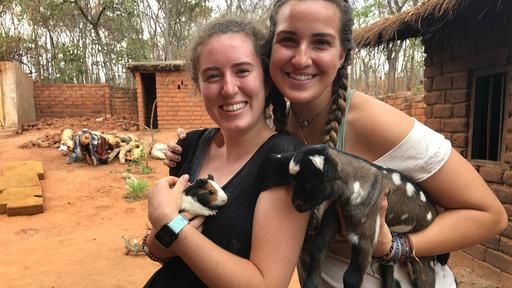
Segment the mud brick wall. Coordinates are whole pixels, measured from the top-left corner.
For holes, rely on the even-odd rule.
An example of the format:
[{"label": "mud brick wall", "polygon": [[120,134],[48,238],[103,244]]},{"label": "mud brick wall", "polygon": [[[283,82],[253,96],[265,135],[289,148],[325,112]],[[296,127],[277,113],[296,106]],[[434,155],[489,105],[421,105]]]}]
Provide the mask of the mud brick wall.
[{"label": "mud brick wall", "polygon": [[[210,118],[204,109],[201,96],[196,93],[195,87],[187,72],[183,71],[164,72],[155,72],[158,122],[158,127],[165,129],[175,129],[181,127],[187,129],[194,129],[208,127],[214,127],[215,123]],[[140,73],[136,73],[138,107],[139,123],[144,123],[144,99],[141,80]]]},{"label": "mud brick wall", "polygon": [[45,117],[65,117],[86,116],[110,114],[109,86],[105,84],[50,84],[34,83],[34,96],[36,111],[36,117],[39,119]]},{"label": "mud brick wall", "polygon": [[387,95],[378,97],[381,101],[393,106],[398,109],[410,116],[414,117],[420,122],[424,123],[426,119],[424,115],[424,111],[426,106],[423,100],[424,95],[413,95],[409,92],[399,92],[396,94]]},{"label": "mud brick wall", "polygon": [[136,119],[137,108],[135,91],[127,88],[111,87],[107,84],[45,84],[36,82],[34,85],[34,97],[37,119],[48,117],[58,117],[99,116],[106,115],[123,116],[129,119]]},{"label": "mud brick wall", "polygon": [[111,87],[110,92],[111,110],[112,116],[123,116],[134,121],[137,121],[137,97],[135,89],[131,89],[119,87]]},{"label": "mud brick wall", "polygon": [[[424,40],[426,57],[425,62],[425,88],[426,94],[424,98],[426,125],[443,134],[461,154],[467,157],[468,146],[470,141],[470,120],[473,79],[472,75],[474,71],[496,67],[504,68],[507,72],[507,84],[504,129],[504,140],[505,150],[498,162],[470,160],[473,165],[496,194],[506,209],[509,217],[509,226],[502,234],[476,246],[463,251],[470,261],[473,269],[479,276],[507,283],[512,279],[512,172],[510,166],[512,158],[512,27],[512,21],[505,22],[502,16],[488,18],[474,23],[455,23],[451,26],[453,30],[438,34],[432,38]],[[507,23],[507,27],[503,27],[503,23]]]}]

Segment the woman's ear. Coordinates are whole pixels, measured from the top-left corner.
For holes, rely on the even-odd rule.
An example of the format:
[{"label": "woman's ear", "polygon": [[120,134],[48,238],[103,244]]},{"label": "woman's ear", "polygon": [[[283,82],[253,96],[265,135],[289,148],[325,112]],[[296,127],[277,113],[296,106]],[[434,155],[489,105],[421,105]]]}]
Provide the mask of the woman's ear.
[{"label": "woman's ear", "polygon": [[343,65],[345,58],[345,56],[346,54],[344,49],[342,49],[339,56],[339,63],[338,67],[341,67]]}]

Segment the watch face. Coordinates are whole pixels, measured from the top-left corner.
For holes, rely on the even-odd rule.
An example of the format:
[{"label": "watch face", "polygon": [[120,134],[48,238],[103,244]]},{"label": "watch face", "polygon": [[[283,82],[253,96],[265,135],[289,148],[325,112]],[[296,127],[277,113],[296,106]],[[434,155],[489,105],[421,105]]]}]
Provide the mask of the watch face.
[{"label": "watch face", "polygon": [[172,231],[170,227],[167,225],[163,225],[161,229],[155,234],[155,238],[160,245],[165,248],[169,248],[173,242],[177,239],[178,235]]}]

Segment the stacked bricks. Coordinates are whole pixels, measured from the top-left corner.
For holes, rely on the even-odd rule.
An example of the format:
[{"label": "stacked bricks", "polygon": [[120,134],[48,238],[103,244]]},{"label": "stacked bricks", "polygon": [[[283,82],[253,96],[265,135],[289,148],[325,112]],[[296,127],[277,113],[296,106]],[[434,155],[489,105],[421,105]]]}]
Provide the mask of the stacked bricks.
[{"label": "stacked bricks", "polygon": [[133,121],[137,121],[137,97],[135,89],[131,89],[119,87],[111,87],[110,90],[111,116],[124,116]]},{"label": "stacked bricks", "polygon": [[382,101],[400,110],[410,116],[414,117],[420,122],[424,123],[426,119],[424,115],[425,106],[426,106],[423,100],[424,95],[413,95],[409,92],[399,92],[396,94],[388,95],[377,97]]},{"label": "stacked bricks", "polygon": [[110,87],[106,84],[47,84],[35,83],[34,88],[34,96],[36,111],[36,117],[39,119],[45,117],[70,117],[103,115],[110,114]]},{"label": "stacked bricks", "polygon": [[[450,23],[451,30],[423,40],[425,47],[425,87],[426,95],[424,96],[426,125],[443,134],[462,155],[466,158],[470,141],[470,114],[473,84],[475,71],[486,71],[490,73],[507,72],[507,89],[505,97],[506,101],[503,135],[505,148],[499,161],[495,162],[478,160],[470,160],[473,165],[495,193],[506,209],[509,219],[508,227],[504,232],[490,240],[468,249],[464,249],[461,253],[470,260],[471,266],[476,273],[491,280],[498,280],[502,283],[512,283],[512,171],[510,167],[512,156],[512,39],[512,21],[505,22],[501,17],[486,17],[473,22]],[[503,23],[507,23],[507,27],[503,27]]]},{"label": "stacked bricks", "polygon": [[[216,126],[205,110],[202,101],[202,97],[196,91],[195,86],[188,73],[182,69],[177,69],[173,71],[155,71],[158,123],[158,127],[165,129],[175,129],[180,127],[186,129],[193,129]],[[144,99],[142,87],[143,87],[140,73],[136,72],[135,74],[137,90],[137,98],[139,123],[144,123]]]},{"label": "stacked bricks", "polygon": [[137,116],[137,105],[135,92],[133,89],[117,87],[111,87],[107,84],[50,84],[34,83],[34,96],[37,119],[48,117],[55,117],[59,118],[88,116],[99,117],[103,115],[109,115],[136,120]]},{"label": "stacked bricks", "polygon": [[3,168],[3,174],[0,178],[0,214],[7,214],[8,216],[29,215],[37,214],[43,212],[43,198],[41,185],[39,180],[44,179],[44,171],[42,162],[38,161],[22,161],[20,162],[14,162],[5,164]]}]

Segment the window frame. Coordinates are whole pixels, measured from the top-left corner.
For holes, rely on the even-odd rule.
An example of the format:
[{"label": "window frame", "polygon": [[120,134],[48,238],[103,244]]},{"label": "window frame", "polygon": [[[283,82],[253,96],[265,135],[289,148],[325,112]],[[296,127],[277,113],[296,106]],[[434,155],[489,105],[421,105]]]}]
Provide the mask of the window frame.
[{"label": "window frame", "polygon": [[[507,129],[506,124],[507,120],[507,116],[509,113],[512,102],[508,100],[508,96],[509,86],[511,81],[509,79],[512,72],[512,65],[503,65],[490,68],[476,70],[472,72],[470,77],[471,85],[471,93],[469,125],[467,158],[471,163],[480,165],[484,164],[488,164],[492,166],[502,166],[501,164],[508,166],[503,160],[506,150],[505,138]],[[503,116],[501,120],[502,124],[499,156],[497,160],[473,159],[472,154],[474,119],[474,112],[476,97],[476,87],[477,79],[478,77],[504,73],[504,79],[505,83],[503,99]]]}]

